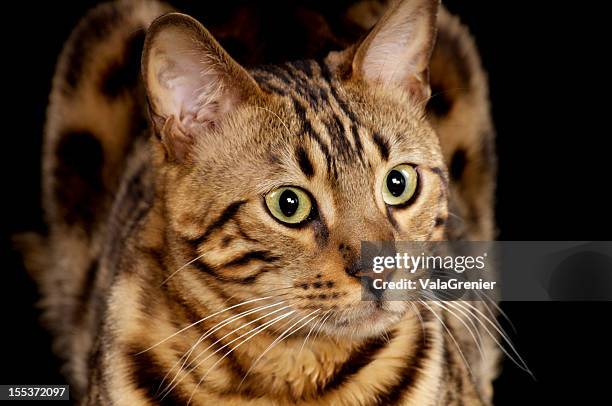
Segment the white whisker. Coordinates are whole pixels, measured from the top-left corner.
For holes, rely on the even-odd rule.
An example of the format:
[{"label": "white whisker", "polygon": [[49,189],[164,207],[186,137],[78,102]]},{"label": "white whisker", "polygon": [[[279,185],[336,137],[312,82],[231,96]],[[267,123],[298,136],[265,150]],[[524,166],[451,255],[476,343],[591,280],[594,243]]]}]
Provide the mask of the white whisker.
[{"label": "white whisker", "polygon": [[205,254],[202,254],[189,261],[180,267],[175,271],[173,272],[166,278],[162,281],[161,285],[163,285],[170,279],[180,271],[193,263],[198,260],[202,258]]},{"label": "white whisker", "polygon": [[[166,375],[160,384],[160,388],[167,377],[178,365],[182,361],[181,365],[178,369],[172,381],[166,387],[170,386],[177,379],[180,372],[185,366],[189,357],[200,343],[220,329],[234,321],[256,312],[285,303],[287,301],[283,301],[269,305],[262,306],[246,311],[242,312],[237,315],[233,316],[226,320],[220,322],[203,334],[179,360],[174,365]],[[246,326],[251,324],[260,319],[266,317],[283,309],[290,307],[289,305],[276,310],[246,324],[245,324],[223,337],[224,338],[235,331],[239,330]],[[216,343],[214,343],[198,354],[192,362],[186,367],[190,367],[192,363],[196,360]]]},{"label": "white whisker", "polygon": [[439,321],[448,334],[451,339],[458,350],[461,357],[463,361],[471,376],[474,376],[473,372],[460,346],[452,333],[449,329],[444,322],[426,302],[420,299],[419,302],[426,306],[428,309]]},{"label": "white whisker", "polygon": [[285,314],[279,316],[263,324],[255,329],[243,334],[235,339],[226,344],[211,354],[195,366],[191,371],[192,371],[212,356],[219,352],[219,351],[233,343],[235,341],[251,333],[251,335],[231,349],[212,365],[199,381],[191,395],[187,405],[189,405],[197,389],[213,369],[217,365],[231,353],[243,344],[266,329],[269,326],[273,324],[294,313],[297,310],[293,310]]},{"label": "white whisker", "polygon": [[298,331],[310,322],[315,316],[310,319],[304,323],[298,328],[294,330],[287,334],[292,328],[301,322],[306,318],[321,310],[322,309],[316,309],[293,324],[281,335],[275,339],[257,359],[251,365],[249,369],[243,378],[238,386],[238,390],[239,389],[249,374],[254,368],[261,359],[281,341],[286,338]]},{"label": "white whisker", "polygon": [[323,318],[318,327],[317,331],[313,337],[313,340],[316,340],[322,330],[323,327],[326,321],[331,317],[333,313],[332,314],[331,310],[328,310],[329,314]]},{"label": "white whisker", "polygon": [[483,359],[485,357],[483,348],[482,347],[482,337],[477,327],[471,319],[463,312],[455,307],[452,308],[456,310],[461,314],[466,317],[473,326],[476,333],[477,337],[472,330],[465,322],[462,317],[459,316],[448,307],[451,307],[450,302],[443,302],[432,300],[432,302],[447,311],[458,320],[462,323],[473,339]]},{"label": "white whisker", "polygon": [[219,314],[221,314],[237,307],[241,306],[258,301],[274,298],[274,296],[265,296],[267,297],[258,298],[245,301],[222,310],[218,311],[199,320],[185,327],[162,340],[146,349],[139,352],[135,355],[139,355],[152,349],[162,344],[168,340],[185,331]]},{"label": "white whisker", "polygon": [[318,316],[319,318],[312,326],[303,343],[298,354],[298,356],[299,356],[304,348],[311,334],[315,329],[319,323],[323,320],[324,316],[328,313],[331,312],[331,309],[323,313],[322,315]]},{"label": "white whisker", "polygon": [[504,353],[520,368],[531,375],[533,378],[533,373],[531,372],[523,358],[520,355],[509,338],[503,330],[497,327],[495,323],[491,322],[487,316],[474,306],[467,302],[457,302],[458,305],[464,304],[468,306],[473,309],[482,316],[483,319],[497,331],[508,345],[512,351],[518,359],[518,361],[511,355],[508,352],[505,348],[495,337],[480,318],[476,317],[475,319],[482,325],[484,329],[493,340]]}]

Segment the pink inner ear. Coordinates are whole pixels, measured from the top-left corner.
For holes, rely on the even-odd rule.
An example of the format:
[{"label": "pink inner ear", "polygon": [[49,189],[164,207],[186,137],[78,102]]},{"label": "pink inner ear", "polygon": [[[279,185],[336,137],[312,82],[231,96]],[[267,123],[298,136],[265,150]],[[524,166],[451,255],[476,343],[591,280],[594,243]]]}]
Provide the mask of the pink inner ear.
[{"label": "pink inner ear", "polygon": [[[175,116],[180,123],[187,126],[195,122],[202,124],[208,121],[213,121],[217,118],[218,106],[223,96],[223,91],[219,76],[210,69],[206,70],[206,66],[201,59],[183,52],[172,55],[176,59],[169,59],[170,55],[165,55],[164,68],[160,69],[158,79],[160,86],[164,91],[164,104],[167,114]],[[190,51],[193,55],[196,51]]]},{"label": "pink inner ear", "polygon": [[166,32],[158,33],[150,59],[149,72],[149,90],[154,99],[156,113],[166,118],[175,117],[178,126],[185,132],[212,125],[224,114],[230,111],[238,100],[236,93],[231,91],[224,82],[224,73],[220,71],[221,65],[215,57],[206,51],[202,45],[176,29],[169,28]]}]

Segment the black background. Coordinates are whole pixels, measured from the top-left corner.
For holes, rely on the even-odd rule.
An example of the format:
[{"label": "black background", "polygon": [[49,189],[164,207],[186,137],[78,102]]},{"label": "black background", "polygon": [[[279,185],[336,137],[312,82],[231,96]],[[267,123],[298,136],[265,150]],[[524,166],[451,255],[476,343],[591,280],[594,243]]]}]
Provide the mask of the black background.
[{"label": "black background", "polygon": [[[470,28],[475,37],[489,75],[494,118],[498,136],[499,174],[497,200],[497,216],[500,240],[610,240],[610,216],[608,128],[604,125],[605,75],[601,66],[605,53],[603,15],[591,3],[514,1],[504,2],[455,0],[445,2]],[[14,232],[42,227],[39,205],[40,144],[46,104],[55,62],[64,41],[78,20],[94,2],[20,2],[2,4],[2,116],[0,121],[2,196],[1,272],[2,322],[0,352],[0,384],[62,383],[57,362],[51,354],[49,335],[38,326],[34,304],[37,296],[34,286],[22,270],[18,256],[11,251],[8,236]],[[612,337],[609,326],[612,303],[503,303],[503,307],[516,327],[513,339],[534,374],[534,379],[507,361],[496,384],[495,404],[503,405],[532,404],[608,404]]]}]

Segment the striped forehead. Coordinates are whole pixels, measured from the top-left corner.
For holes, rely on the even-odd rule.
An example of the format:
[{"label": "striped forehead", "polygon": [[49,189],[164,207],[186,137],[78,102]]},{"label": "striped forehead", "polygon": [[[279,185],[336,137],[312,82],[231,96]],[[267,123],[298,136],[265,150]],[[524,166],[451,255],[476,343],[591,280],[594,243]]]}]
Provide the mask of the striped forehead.
[{"label": "striped forehead", "polygon": [[[364,141],[359,130],[361,126],[358,116],[352,109],[343,90],[326,63],[313,60],[304,60],[277,65],[264,66],[252,71],[254,78],[265,91],[285,98],[300,126],[296,133],[298,147],[295,156],[302,169],[308,169],[309,166],[302,148],[305,143],[299,143],[300,139],[305,138],[320,151],[328,165],[328,173],[331,178],[338,178],[343,166],[367,168],[367,158],[364,152]],[[386,157],[388,153],[388,145],[381,136],[376,135],[373,141],[382,145]]]}]

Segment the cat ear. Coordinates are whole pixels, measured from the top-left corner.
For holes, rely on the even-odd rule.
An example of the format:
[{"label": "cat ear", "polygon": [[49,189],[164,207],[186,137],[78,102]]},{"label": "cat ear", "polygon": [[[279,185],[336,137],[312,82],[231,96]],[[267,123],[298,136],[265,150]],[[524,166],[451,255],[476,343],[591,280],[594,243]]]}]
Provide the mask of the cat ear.
[{"label": "cat ear", "polygon": [[402,87],[419,100],[423,101],[429,99],[430,91],[428,80],[428,68],[431,54],[434,46],[436,33],[436,18],[439,0],[405,0],[392,3],[389,8],[358,47],[353,60],[353,72],[371,83],[387,86]]},{"label": "cat ear", "polygon": [[177,13],[171,13],[160,17],[152,23],[148,31],[143,52],[142,69],[153,122],[167,153],[172,159],[180,161],[186,157],[194,138],[219,124],[222,119],[239,105],[257,93],[259,89],[253,78],[236,62],[227,54],[207,30],[197,21],[189,16]]}]

